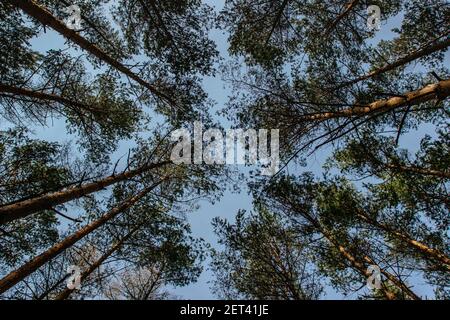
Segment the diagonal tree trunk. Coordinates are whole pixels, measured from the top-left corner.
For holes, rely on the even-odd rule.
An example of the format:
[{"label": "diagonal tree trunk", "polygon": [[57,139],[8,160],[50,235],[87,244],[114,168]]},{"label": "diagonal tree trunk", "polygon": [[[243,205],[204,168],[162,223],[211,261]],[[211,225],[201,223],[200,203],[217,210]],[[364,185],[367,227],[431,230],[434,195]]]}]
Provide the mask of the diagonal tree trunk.
[{"label": "diagonal tree trunk", "polygon": [[170,163],[170,161],[165,161],[159,163],[147,165],[137,169],[129,171],[116,175],[109,176],[101,180],[59,191],[50,193],[40,196],[0,207],[0,225],[22,218],[26,217],[34,213],[52,208],[54,206],[58,205],[80,198],[84,196],[101,190],[116,183],[129,179],[156,168],[162,167]]},{"label": "diagonal tree trunk", "polygon": [[339,24],[341,20],[345,18],[353,9],[359,2],[359,0],[351,0],[346,6],[343,12],[328,26],[324,34],[327,35]]},{"label": "diagonal tree trunk", "polygon": [[119,206],[112,209],[100,218],[85,226],[52,247],[43,253],[37,256],[17,269],[13,271],[0,280],[0,295],[34,272],[43,265],[48,262],[86,236],[101,227],[124,211],[131,207],[159,185],[166,179],[163,179],[149,187],[146,188],[137,194],[129,198],[120,204]]},{"label": "diagonal tree trunk", "polygon": [[[103,30],[102,30],[96,25],[92,22],[90,18],[86,16],[81,13],[80,15],[82,19],[83,23],[84,22],[91,28],[106,42],[110,45],[110,47],[115,49],[115,45],[112,42],[105,34]],[[61,0],[59,1],[67,7],[71,6],[73,3],[66,0]]]},{"label": "diagonal tree trunk", "polygon": [[[313,225],[315,229],[325,237],[341,254],[350,264],[354,269],[364,277],[370,277],[372,274],[368,270],[368,266],[373,265],[379,266],[368,255],[364,255],[359,259],[356,257],[344,246],[327,230],[323,227],[321,223],[307,212],[306,212],[291,202],[292,209],[297,212]],[[412,300],[421,300],[412,290],[396,277],[383,268],[379,267],[382,274],[391,282]],[[381,291],[388,300],[394,300],[398,297],[383,282]]]},{"label": "diagonal tree trunk", "polygon": [[141,78],[123,64],[110,56],[101,49],[80,35],[75,31],[68,28],[64,23],[57,19],[47,10],[33,0],[6,0],[11,4],[21,9],[30,16],[42,23],[44,25],[48,25],[63,36],[99,59],[103,61],[149,90],[152,93],[158,97],[168,102],[172,105],[176,105],[173,99],[166,94],[161,92],[155,87]]},{"label": "diagonal tree trunk", "polygon": [[277,27],[280,23],[280,21],[286,8],[289,3],[289,0],[284,0],[279,9],[274,21],[273,20],[272,26],[267,37],[265,42],[266,44],[267,45],[272,37]]},{"label": "diagonal tree trunk", "polygon": [[322,121],[331,119],[363,116],[378,112],[383,112],[396,109],[401,107],[415,105],[437,99],[446,99],[450,94],[450,80],[444,80],[437,83],[429,85],[421,89],[407,93],[402,96],[393,97],[389,99],[379,100],[365,106],[357,106],[339,111],[310,114],[304,115],[299,117],[300,119],[308,121]]},{"label": "diagonal tree trunk", "polygon": [[88,112],[93,112],[106,113],[108,112],[99,108],[94,108],[88,105],[57,95],[43,92],[39,91],[35,91],[27,88],[22,88],[0,83],[0,94],[2,93],[11,94],[9,95],[4,95],[8,97],[14,98],[14,96],[23,96],[27,97],[46,101],[59,103],[71,107],[75,107],[81,110],[84,110]]},{"label": "diagonal tree trunk", "polygon": [[445,40],[438,42],[433,41],[432,43],[425,46],[409,54],[390,64],[388,64],[365,75],[343,83],[336,87],[331,90],[334,91],[344,88],[344,87],[353,85],[365,80],[372,78],[407,64],[413,61],[438,51],[444,50],[450,46],[450,39],[447,32],[446,36],[448,37]]},{"label": "diagonal tree trunk", "polygon": [[405,166],[392,164],[384,164],[390,169],[408,173],[413,173],[423,175],[435,176],[436,177],[446,179],[450,179],[450,172],[446,172],[437,170],[418,167],[409,166]]},{"label": "diagonal tree trunk", "polygon": [[35,300],[44,300],[51,292],[55,290],[61,285],[69,278],[69,274],[67,274],[58,281],[53,285],[38,296]]},{"label": "diagonal tree trunk", "polygon": [[422,254],[423,256],[430,257],[433,259],[442,263],[446,269],[450,270],[450,258],[443,253],[438,250],[429,247],[423,243],[410,238],[409,236],[375,220],[370,217],[364,212],[358,210],[357,216],[367,223],[376,227],[377,228],[382,230],[398,239],[403,241],[407,243],[411,247]]},{"label": "diagonal tree trunk", "polygon": [[[116,243],[106,252],[97,260],[84,271],[81,275],[80,281],[83,282],[96,270],[114,253],[121,248],[123,244],[135,234],[142,226],[142,224],[140,224],[131,231],[124,237]],[[64,300],[68,298],[76,289],[72,289],[66,288],[56,296],[54,300]]]},{"label": "diagonal tree trunk", "polygon": [[[361,261],[351,254],[347,248],[343,246],[330,234],[319,225],[319,229],[322,234],[342,255],[352,266],[355,269],[362,275],[367,278],[372,275],[368,270],[368,266],[373,265],[379,266],[368,256],[364,254],[362,258],[363,262]],[[414,292],[395,276],[388,272],[383,268],[380,267],[380,272],[390,281],[403,292],[412,300],[421,300]],[[389,300],[396,300],[396,295],[384,284],[382,284],[382,288],[381,290],[385,296]]]}]

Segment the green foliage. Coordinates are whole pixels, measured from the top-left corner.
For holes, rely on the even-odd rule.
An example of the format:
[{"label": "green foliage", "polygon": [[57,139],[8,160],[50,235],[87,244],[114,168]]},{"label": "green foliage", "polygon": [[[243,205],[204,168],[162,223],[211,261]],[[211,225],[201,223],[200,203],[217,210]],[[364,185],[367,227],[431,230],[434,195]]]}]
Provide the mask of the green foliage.
[{"label": "green foliage", "polygon": [[31,197],[53,190],[57,190],[69,182],[72,177],[70,170],[66,162],[67,150],[61,145],[41,140],[33,140],[28,137],[25,128],[5,131],[0,133],[0,164],[1,182],[0,203],[4,204]]},{"label": "green foliage", "polygon": [[[70,169],[65,161],[66,151],[61,145],[40,140],[33,140],[28,137],[25,129],[17,129],[0,132],[0,204],[3,205],[25,199],[51,191],[58,190],[69,182],[73,177]],[[9,267],[20,265],[28,257],[36,254],[42,249],[52,244],[58,240],[58,221],[53,211],[45,210],[34,216],[0,227],[0,257],[2,274]]]},{"label": "green foliage", "polygon": [[219,238],[219,244],[225,248],[221,251],[213,249],[213,258],[212,267],[216,277],[213,289],[220,298],[231,299],[294,300],[302,300],[317,299],[321,296],[323,288],[318,282],[318,277],[314,275],[314,270],[311,266],[311,254],[299,237],[297,232],[277,216],[262,208],[254,214],[247,214],[243,211],[238,212],[235,223],[231,224],[225,220],[217,218],[214,222],[215,231]]},{"label": "green foliage", "polygon": [[[449,181],[448,90],[441,86],[450,75],[445,59],[450,23],[450,11],[446,0],[421,1],[385,0],[363,1],[337,0],[280,1],[228,0],[218,14],[200,0],[165,1],[159,0],[80,0],[82,29],[74,31],[86,43],[81,51],[71,32],[58,31],[67,41],[62,48],[37,51],[31,42],[52,31],[5,1],[0,4],[0,116],[4,130],[0,132],[0,207],[101,179],[108,170],[110,176],[167,160],[173,146],[166,133],[197,120],[213,124],[208,96],[201,86],[205,76],[215,76],[219,54],[209,34],[215,26],[228,33],[230,61],[222,65],[223,76],[233,87],[231,98],[222,112],[236,127],[280,129],[281,159],[287,166],[292,159],[304,164],[310,155],[326,144],[332,152],[321,180],[312,174],[286,175],[282,172],[273,178],[248,181],[254,200],[254,213],[238,212],[233,223],[218,218],[213,223],[221,248],[211,250],[215,293],[222,298],[267,299],[319,299],[329,284],[344,294],[373,299],[408,298],[407,287],[420,277],[435,290],[436,299],[448,298],[449,218]],[[64,267],[69,263],[92,263],[122,238],[132,235],[86,279],[86,287],[74,297],[118,296],[104,290],[105,281],[120,276],[129,278],[119,284],[140,287],[142,281],[152,281],[159,290],[167,285],[184,286],[198,280],[209,246],[192,236],[185,214],[195,210],[200,199],[214,203],[222,194],[231,172],[222,166],[180,165],[170,164],[140,173],[95,194],[82,194],[74,201],[54,208],[42,206],[41,212],[0,226],[0,272],[3,276],[73,232],[121,205],[125,200],[163,179],[151,192],[21,282],[5,296],[16,298],[51,298],[64,288]],[[76,136],[76,147],[83,160],[73,158],[72,147],[33,138],[27,128],[47,127],[54,119],[66,123],[66,137]],[[402,99],[410,92],[438,83],[435,92],[392,108],[367,109],[367,105],[391,98]],[[375,262],[383,271],[383,289],[370,291],[362,290],[367,279],[366,267]],[[377,33],[367,27],[367,5],[380,6],[382,29],[391,36],[380,40]],[[36,4],[62,22],[66,16],[65,9],[73,3],[67,0],[43,0]],[[131,146],[126,160],[114,154],[120,143]],[[167,297],[145,289],[138,297]],[[420,141],[416,151],[404,139]],[[149,132],[149,119],[157,120],[156,129]],[[61,210],[72,209],[77,218],[62,214]],[[424,137],[416,136],[426,128],[434,128]],[[118,161],[111,167],[111,158]]]},{"label": "green foliage", "polygon": [[135,54],[144,53],[149,59],[165,65],[165,69],[170,71],[177,75],[193,73],[210,74],[213,70],[213,63],[217,56],[214,42],[208,38],[207,34],[212,25],[214,14],[211,7],[204,4],[199,0],[165,1],[155,0],[145,1],[141,0],[137,1],[121,0],[116,3],[112,12],[114,18],[119,24],[124,35],[129,51]]}]

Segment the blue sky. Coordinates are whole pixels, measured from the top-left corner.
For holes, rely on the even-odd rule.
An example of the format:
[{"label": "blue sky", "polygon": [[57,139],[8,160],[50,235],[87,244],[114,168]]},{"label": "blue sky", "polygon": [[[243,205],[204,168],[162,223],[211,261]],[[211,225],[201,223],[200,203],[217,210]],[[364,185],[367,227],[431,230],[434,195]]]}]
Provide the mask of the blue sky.
[{"label": "blue sky", "polygon": [[[189,218],[194,234],[203,238],[212,244],[216,243],[216,239],[211,226],[211,220],[215,217],[222,217],[234,222],[234,217],[239,209],[244,209],[250,211],[252,208],[252,198],[247,194],[245,189],[239,194],[234,194],[227,192],[221,200],[221,201],[213,205],[204,203],[198,212],[192,214]],[[214,298],[209,289],[208,281],[212,280],[212,274],[207,268],[200,278],[198,282],[187,287],[174,289],[174,293],[188,299],[209,299]],[[224,107],[231,92],[230,87],[219,76],[215,77],[206,77],[204,80],[204,87],[209,96],[217,102],[217,109]],[[306,167],[296,167],[292,164],[288,169],[291,173],[311,171],[318,175],[322,173],[322,166],[327,158],[330,154],[331,149],[324,147],[309,157]],[[227,34],[221,30],[212,30],[211,37],[216,43],[222,57],[225,59],[229,58],[228,51]],[[401,22],[402,16],[399,15],[382,26],[374,41],[391,38],[395,35],[391,30]],[[420,139],[417,139],[417,133],[410,133],[401,137],[401,143],[409,149],[414,151],[419,145]],[[429,295],[433,294],[428,287],[421,285],[421,280],[417,278],[416,289],[418,293]],[[344,298],[329,287],[326,291],[325,299],[341,299]],[[223,8],[225,0],[206,0],[205,2],[219,10]],[[426,125],[419,130],[420,135],[433,133],[434,127]],[[446,60],[450,62],[450,55],[448,51],[446,55]],[[221,123],[225,126],[226,120],[220,117]],[[346,299],[355,299],[356,295],[350,295]]]},{"label": "blue sky", "polygon": [[[215,217],[223,217],[232,221],[236,212],[240,209],[252,210],[251,199],[244,188],[240,194],[233,194],[229,192],[217,203],[213,205],[203,202],[200,209],[196,212],[189,214],[188,219],[191,224],[194,236],[203,238],[211,244],[216,245],[216,239],[212,231],[211,221]],[[196,283],[183,288],[171,288],[171,292],[177,297],[189,299],[210,299],[214,298],[210,291],[208,282],[213,278],[205,263],[205,271]],[[217,104],[211,107],[213,112],[224,108],[231,90],[221,79],[220,73],[214,77],[205,77],[203,81],[204,89]],[[66,142],[68,138],[64,121],[54,121],[53,124],[49,122],[48,127],[38,127],[32,128],[38,138],[54,141]],[[63,38],[52,31],[47,29],[47,33],[42,35],[37,39],[33,41],[33,48],[44,51],[49,49],[67,47]],[[292,172],[311,171],[319,174],[324,161],[329,153],[329,149],[325,148],[310,156],[307,166],[300,169],[291,167]],[[223,59],[228,59],[227,48],[228,50],[227,35],[222,31],[213,29],[210,36],[216,43]],[[383,26],[376,39],[385,39],[392,36],[390,29],[400,21],[401,17],[397,17],[388,24]],[[415,148],[418,143],[417,135],[409,134],[402,137],[402,144]],[[204,0],[219,11],[224,5],[225,0]],[[121,144],[116,156],[126,153],[131,146],[128,142]],[[326,298],[342,298],[329,288]],[[229,124],[222,118],[216,115],[216,119],[226,128]],[[421,135],[429,131],[430,127],[425,127],[420,130]],[[446,53],[446,60],[450,61],[449,52]],[[426,288],[423,293],[431,294]],[[355,298],[354,295],[348,298]]]},{"label": "blue sky", "polygon": [[[191,225],[194,237],[200,237],[213,245],[216,245],[216,238],[213,232],[211,223],[213,218],[218,217],[226,218],[233,221],[236,213],[240,209],[244,209],[250,211],[252,208],[252,199],[247,193],[245,186],[243,186],[242,192],[238,194],[227,191],[222,199],[213,205],[203,201],[199,210],[188,215],[188,220]],[[221,78],[221,74],[213,76],[204,77],[203,81],[203,85],[210,98],[214,100],[215,104],[211,106],[211,111],[222,126],[226,127],[230,125],[225,119],[217,115],[216,112],[223,108],[228,100],[228,96],[232,93],[230,88]],[[208,282],[212,279],[212,275],[209,271],[207,261],[205,264],[205,270],[197,282],[186,287],[178,288],[170,288],[170,290],[175,296],[188,299],[213,299],[214,297],[210,291],[210,286]],[[42,127],[38,126],[31,128],[36,136],[42,139],[61,142],[75,141],[76,136],[67,136],[65,120],[56,120],[48,123],[46,127]],[[37,38],[32,41],[33,49],[44,52],[50,49],[63,48],[68,48],[64,38],[50,29],[46,29],[46,33],[41,33]],[[227,34],[221,30],[213,29],[210,34],[210,38],[214,40],[220,53],[221,58],[225,60],[229,58],[228,51]],[[324,158],[318,154],[314,154],[310,160],[310,166],[303,170],[310,170],[319,171]],[[123,142],[113,157],[113,160],[128,152],[128,149],[134,146],[129,142]],[[205,0],[204,2],[216,8],[217,11],[224,7],[225,0]],[[68,50],[75,55],[81,52],[72,48]]]}]

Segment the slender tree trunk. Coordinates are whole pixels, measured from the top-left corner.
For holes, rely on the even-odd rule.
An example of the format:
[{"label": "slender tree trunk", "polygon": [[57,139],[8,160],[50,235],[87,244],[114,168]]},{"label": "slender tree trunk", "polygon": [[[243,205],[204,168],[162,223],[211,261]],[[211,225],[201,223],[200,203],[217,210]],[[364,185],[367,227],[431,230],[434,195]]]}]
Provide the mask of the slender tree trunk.
[{"label": "slender tree trunk", "polygon": [[161,92],[152,85],[141,78],[120,62],[110,56],[101,49],[80,35],[75,31],[70,29],[62,22],[57,19],[46,9],[38,4],[33,0],[6,0],[11,4],[21,9],[30,16],[42,23],[44,25],[48,25],[63,36],[91,54],[113,67],[146,88],[152,93],[173,105],[175,104],[172,98]]},{"label": "slender tree trunk", "polygon": [[319,113],[300,116],[300,120],[313,121],[321,121],[338,118],[342,118],[359,116],[363,116],[377,112],[382,112],[406,106],[416,105],[421,103],[430,101],[436,99],[444,99],[450,95],[450,80],[444,80],[437,83],[429,85],[419,90],[407,93],[402,96],[393,97],[389,99],[379,100],[365,106],[357,106],[339,111]]},{"label": "slender tree trunk", "polygon": [[[156,4],[154,0],[150,0],[148,1],[147,1],[150,5],[158,21],[158,23],[163,30],[164,34],[169,38],[175,48],[178,50],[175,43],[172,35],[167,28]],[[139,3],[146,13],[148,18],[151,19],[151,13],[146,4],[143,0],[138,0]]]},{"label": "slender tree trunk", "polygon": [[94,221],[72,234],[43,253],[37,256],[19,268],[9,274],[0,280],[0,294],[5,292],[35,271],[40,267],[89,234],[96,230],[115,217],[132,206],[165,180],[163,179],[124,201],[119,206],[114,208],[100,218]]},{"label": "slender tree trunk", "polygon": [[0,84],[0,93],[7,93],[12,95],[12,98],[17,95],[46,101],[59,103],[70,107],[74,107],[90,112],[109,113],[102,109],[98,108],[94,108],[90,106],[80,103],[64,97],[56,95],[38,91],[34,91],[29,89],[12,86],[5,84]]},{"label": "slender tree trunk", "polygon": [[65,203],[69,201],[77,199],[89,194],[99,191],[118,182],[124,181],[153,169],[155,169],[166,165],[170,163],[170,161],[166,161],[155,164],[146,165],[138,169],[129,171],[116,175],[112,175],[98,181],[47,194],[8,205],[0,207],[0,225],[22,218],[26,217],[34,213],[51,208],[51,207]]},{"label": "slender tree trunk", "polygon": [[35,300],[42,300],[46,298],[50,293],[56,289],[61,285],[63,284],[65,280],[69,278],[69,274],[67,274],[58,281],[52,286],[49,288],[44,292],[38,296]]},{"label": "slender tree trunk", "polygon": [[284,0],[279,9],[276,17],[274,23],[273,21],[272,26],[268,36],[267,37],[265,42],[266,44],[267,45],[272,37],[277,27],[280,23],[280,21],[283,15],[284,11],[287,6],[289,2],[289,0]]},{"label": "slender tree trunk", "polygon": [[427,169],[418,167],[404,166],[392,164],[385,164],[388,168],[404,172],[410,173],[414,173],[424,175],[434,176],[439,178],[450,179],[450,172],[438,171],[440,170]]},{"label": "slender tree trunk", "polygon": [[[114,253],[129,239],[143,226],[141,224],[135,228],[119,241],[115,244],[105,253],[86,270],[79,276],[81,276],[80,281],[83,282],[96,270]],[[58,294],[54,300],[64,300],[68,298],[76,289],[72,289],[66,288],[59,294]]]},{"label": "slender tree trunk", "polygon": [[[320,227],[321,232],[324,236],[350,263],[360,274],[367,278],[373,275],[366,269],[370,265],[374,265],[378,266],[371,258],[366,255],[362,257],[365,263],[361,262],[356,258],[343,246],[330,235],[327,231]],[[420,298],[409,288],[401,281],[396,277],[382,268],[380,266],[380,272],[389,280],[412,300],[420,300]],[[382,288],[381,290],[385,296],[389,300],[396,300],[396,294],[391,291],[384,283]]]},{"label": "slender tree trunk", "polygon": [[[321,232],[324,236],[341,254],[350,264],[352,267],[364,277],[369,278],[372,274],[368,272],[366,264],[361,262],[352,255],[345,247],[341,245],[332,237],[323,230],[321,228]],[[382,292],[388,300],[395,300],[396,295],[384,286],[381,290]],[[380,272],[382,269],[380,267]]]},{"label": "slender tree trunk", "polygon": [[390,64],[388,64],[365,75],[343,83],[333,89],[333,91],[341,89],[347,86],[353,85],[360,82],[374,77],[395,69],[403,65],[405,65],[413,61],[438,51],[444,50],[450,46],[450,39],[448,36],[445,40],[438,42],[433,41],[433,42],[418,50]]},{"label": "slender tree trunk", "polygon": [[[350,264],[352,267],[364,277],[369,278],[372,274],[367,269],[368,266],[373,265],[379,266],[368,256],[363,254],[362,261],[357,258],[345,247],[339,243],[332,234],[325,229],[318,220],[313,217],[308,213],[296,207],[292,208],[297,211],[317,229],[341,254]],[[407,296],[413,300],[422,300],[414,292],[395,276],[380,267],[380,272]],[[383,282],[381,291],[388,300],[394,300],[397,298],[396,294],[389,289]]]},{"label": "slender tree trunk", "polygon": [[[91,28],[106,42],[113,48],[115,49],[115,44],[111,42],[111,40],[105,35],[104,31],[92,22],[89,17],[86,16],[81,13],[80,14],[82,21],[85,23]],[[61,0],[59,1],[67,7],[71,6],[73,3],[69,1],[63,0]]]},{"label": "slender tree trunk", "polygon": [[[408,286],[406,286],[404,282],[400,280],[396,277],[382,268],[380,266],[380,272],[398,288],[402,291],[403,295],[404,294],[412,300],[421,300],[421,298],[414,293]],[[385,288],[381,290],[385,292],[386,297],[390,300],[397,299],[396,295],[386,288],[385,284]],[[376,265],[378,266],[370,257],[366,256],[362,257],[368,264],[369,265]]]},{"label": "slender tree trunk", "polygon": [[327,35],[340,23],[340,21],[346,17],[359,2],[359,0],[351,0],[346,6],[343,12],[328,26],[324,34]]},{"label": "slender tree trunk", "polygon": [[374,226],[399,239],[407,243],[411,247],[419,252],[423,255],[431,258],[440,262],[444,264],[444,267],[450,270],[450,258],[438,250],[433,249],[422,243],[411,238],[405,234],[395,230],[390,227],[375,220],[371,218],[363,212],[360,211],[356,213],[361,219],[369,224]]}]

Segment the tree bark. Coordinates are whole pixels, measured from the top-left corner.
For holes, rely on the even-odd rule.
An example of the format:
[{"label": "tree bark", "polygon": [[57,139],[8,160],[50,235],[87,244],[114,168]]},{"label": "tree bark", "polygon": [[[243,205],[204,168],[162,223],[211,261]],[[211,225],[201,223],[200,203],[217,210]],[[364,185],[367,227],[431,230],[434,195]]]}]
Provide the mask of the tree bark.
[{"label": "tree bark", "polygon": [[46,101],[59,103],[71,107],[76,107],[80,109],[80,110],[84,110],[90,112],[94,112],[107,113],[107,111],[99,108],[95,108],[64,97],[39,91],[36,91],[25,88],[21,88],[0,83],[0,93],[7,93],[12,95],[12,98],[17,95]]},{"label": "tree bark", "polygon": [[398,239],[403,241],[426,257],[430,257],[437,261],[443,263],[446,269],[450,270],[450,258],[438,250],[429,247],[423,243],[410,238],[410,237],[403,233],[395,230],[390,227],[375,220],[371,218],[363,212],[360,211],[356,213],[361,219],[367,223],[376,227],[397,238]]},{"label": "tree bark", "polygon": [[[358,273],[367,278],[371,276],[372,274],[368,272],[367,267],[371,265],[378,265],[367,255],[362,255],[362,261],[354,256],[348,249],[339,243],[331,233],[326,230],[319,221],[303,210],[294,204],[291,204],[293,210],[300,214],[313,225],[316,230],[324,236],[327,241],[333,245],[350,264]],[[381,273],[412,300],[421,300],[411,289],[393,275],[380,267],[379,267]],[[396,293],[392,292],[383,282],[381,291],[388,300],[394,300],[397,298]]]},{"label": "tree bark", "polygon": [[[368,265],[372,265],[379,266],[368,256],[364,254],[362,258],[365,263],[361,262],[356,258],[343,246],[336,241],[327,231],[320,227],[321,232],[324,236],[350,263],[360,274],[367,278],[372,275],[367,269]],[[383,268],[379,267],[381,273],[412,300],[421,300],[414,292],[395,276],[388,272]],[[397,295],[387,288],[385,284],[382,284],[383,288],[381,290],[385,296],[389,300],[395,300]]]},{"label": "tree bark", "polygon": [[287,6],[289,2],[289,0],[284,0],[279,9],[274,22],[272,24],[271,30],[270,30],[265,42],[266,44],[267,45],[272,37],[276,29],[279,24],[285,9]]},{"label": "tree bark", "polygon": [[[111,256],[115,252],[129,239],[143,226],[141,224],[135,228],[131,231],[124,237],[115,244],[105,253],[97,260],[86,270],[79,276],[81,276],[80,281],[83,282]],[[65,288],[61,293],[56,296],[54,300],[65,300],[76,290],[74,289]]]},{"label": "tree bark", "polygon": [[52,286],[49,288],[44,292],[39,295],[35,300],[44,300],[50,293],[56,289],[61,285],[63,284],[65,280],[69,278],[69,274],[67,274],[58,281]]},{"label": "tree bark", "polygon": [[166,179],[163,179],[149,187],[146,188],[137,194],[129,198],[100,218],[94,221],[72,234],[43,253],[37,256],[19,268],[9,274],[0,280],[0,294],[5,292],[35,271],[40,267],[74,244],[118,215],[131,207],[148,193],[162,183]]},{"label": "tree bark", "polygon": [[340,23],[340,21],[346,17],[358,3],[360,1],[358,0],[353,0],[347,4],[344,11],[328,26],[324,34],[327,35]]},{"label": "tree bark", "polygon": [[91,54],[113,67],[146,88],[152,93],[162,99],[168,101],[171,105],[175,105],[175,103],[171,97],[161,92],[155,87],[141,78],[136,74],[120,62],[110,56],[101,49],[80,35],[75,31],[68,28],[65,24],[54,17],[51,12],[50,12],[38,4],[33,0],[6,0],[11,4],[21,9],[30,16],[42,23],[44,25],[48,25],[63,36]]},{"label": "tree bark", "polygon": [[140,168],[122,173],[117,175],[112,175],[98,181],[74,187],[64,190],[50,193],[37,197],[0,207],[0,225],[22,218],[26,217],[34,213],[48,209],[54,206],[62,204],[72,200],[80,198],[84,196],[103,189],[118,182],[124,181],[131,178],[148,171],[154,169],[164,166],[170,163],[170,161],[165,161],[155,164],[146,165]]},{"label": "tree bark", "polygon": [[388,64],[365,75],[343,83],[340,85],[332,89],[333,91],[341,89],[347,86],[353,85],[362,81],[367,80],[374,77],[395,69],[403,65],[405,65],[413,61],[441,50],[444,50],[450,46],[450,37],[445,40],[440,42],[430,44],[425,46],[425,47],[415,51],[412,53],[390,64]]},{"label": "tree bark", "polygon": [[385,164],[388,168],[404,172],[413,173],[424,175],[434,176],[440,178],[446,179],[450,179],[450,172],[446,172],[432,169],[428,169],[417,167],[408,166],[404,166],[392,164]]},{"label": "tree bark", "polygon": [[298,117],[302,120],[311,121],[321,121],[338,118],[343,118],[359,116],[363,116],[377,112],[382,112],[406,106],[415,105],[437,99],[442,99],[447,98],[450,94],[450,80],[444,80],[437,83],[429,85],[421,89],[407,93],[402,96],[393,97],[389,99],[379,100],[365,106],[357,106],[339,111],[332,112],[328,112],[305,115]]}]

